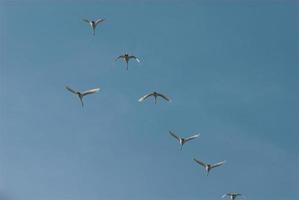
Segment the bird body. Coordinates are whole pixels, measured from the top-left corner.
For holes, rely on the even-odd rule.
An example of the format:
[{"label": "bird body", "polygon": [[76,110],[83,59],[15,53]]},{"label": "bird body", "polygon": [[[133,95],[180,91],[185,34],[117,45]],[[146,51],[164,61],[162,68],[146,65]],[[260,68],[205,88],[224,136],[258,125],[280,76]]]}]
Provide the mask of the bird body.
[{"label": "bird body", "polygon": [[226,161],[222,161],[215,164],[204,163],[203,161],[198,160],[194,158],[193,160],[200,165],[204,167],[207,173],[207,175],[208,175],[211,169],[218,167],[224,164]]},{"label": "bird body", "polygon": [[92,89],[82,92],[76,91],[67,86],[65,88],[72,93],[78,96],[80,100],[82,107],[84,107],[83,98],[85,96],[91,94],[93,94],[99,91],[101,89],[99,88]]},{"label": "bird body", "polygon": [[169,130],[169,134],[175,138],[180,144],[181,146],[180,150],[182,150],[183,145],[187,142],[196,138],[199,137],[200,134],[196,134],[186,138],[181,137],[175,134],[174,132],[170,131]]},{"label": "bird body", "polygon": [[83,19],[83,21],[84,21],[90,25],[93,31],[93,35],[95,35],[95,31],[98,24],[104,21],[104,19],[91,20]]},{"label": "bird body", "polygon": [[123,59],[126,63],[126,70],[128,70],[128,64],[130,59],[135,59],[139,64],[140,62],[140,61],[137,57],[133,55],[129,55],[128,53],[121,55],[116,58],[115,61],[119,59]]},{"label": "bird body", "polygon": [[238,196],[242,196],[241,195],[240,193],[233,192],[231,193],[227,193],[222,196],[222,198],[226,197],[230,197],[231,200],[235,200]]},{"label": "bird body", "polygon": [[168,97],[160,93],[156,92],[151,92],[153,93],[149,93],[140,98],[138,101],[141,102],[148,98],[148,97],[153,96],[155,99],[155,105],[157,102],[157,97],[160,97],[169,102],[171,102],[171,99]]}]

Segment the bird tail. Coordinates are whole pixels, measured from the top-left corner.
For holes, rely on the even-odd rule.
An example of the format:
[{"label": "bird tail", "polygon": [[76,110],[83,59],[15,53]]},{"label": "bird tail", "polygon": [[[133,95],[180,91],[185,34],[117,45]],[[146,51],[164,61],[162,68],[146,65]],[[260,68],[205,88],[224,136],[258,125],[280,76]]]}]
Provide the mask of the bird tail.
[{"label": "bird tail", "polygon": [[84,105],[82,97],[80,97],[80,102],[81,100],[82,109],[84,106]]},{"label": "bird tail", "polygon": [[95,27],[93,27],[93,36],[95,36]]}]

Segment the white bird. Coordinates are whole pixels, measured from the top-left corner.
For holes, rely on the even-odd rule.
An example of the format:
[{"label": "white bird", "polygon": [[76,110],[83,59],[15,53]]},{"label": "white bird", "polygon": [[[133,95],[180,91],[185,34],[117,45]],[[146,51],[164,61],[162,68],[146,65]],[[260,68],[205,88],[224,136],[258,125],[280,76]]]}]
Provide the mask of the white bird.
[{"label": "white bird", "polygon": [[218,163],[214,164],[208,164],[194,158],[193,160],[200,165],[204,167],[207,172],[207,176],[208,175],[210,170],[214,168],[218,167],[224,164],[226,161],[222,161]]},{"label": "white bird", "polygon": [[84,104],[83,103],[83,98],[84,96],[98,92],[100,89],[100,88],[91,89],[83,92],[76,91],[67,86],[65,86],[66,89],[72,93],[78,96],[81,102],[83,108]]},{"label": "white bird", "polygon": [[178,141],[181,145],[180,151],[181,150],[182,150],[183,145],[187,142],[196,138],[199,137],[200,134],[196,134],[192,136],[185,138],[179,136],[174,133],[175,132],[169,131],[169,134],[174,137],[174,138],[178,140]]},{"label": "white bird", "polygon": [[241,196],[241,194],[239,193],[233,192],[231,193],[227,193],[222,196],[222,198],[229,197],[230,197],[231,200],[234,200],[238,197],[236,196]]},{"label": "white bird", "polygon": [[157,101],[157,97],[161,97],[165,100],[169,102],[171,102],[171,99],[168,97],[160,93],[154,92],[150,93],[149,93],[140,98],[138,101],[141,102],[148,98],[148,97],[153,96],[155,99],[155,105]]},{"label": "white bird", "polygon": [[95,35],[96,26],[100,23],[101,23],[105,20],[103,19],[91,20],[83,19],[84,22],[88,23],[91,27],[93,31],[93,35]]},{"label": "white bird", "polygon": [[135,59],[139,64],[140,62],[140,61],[136,56],[132,55],[130,55],[126,53],[126,54],[121,55],[116,58],[115,61],[119,59],[123,59],[126,63],[126,68],[128,71],[128,64],[130,59]]}]

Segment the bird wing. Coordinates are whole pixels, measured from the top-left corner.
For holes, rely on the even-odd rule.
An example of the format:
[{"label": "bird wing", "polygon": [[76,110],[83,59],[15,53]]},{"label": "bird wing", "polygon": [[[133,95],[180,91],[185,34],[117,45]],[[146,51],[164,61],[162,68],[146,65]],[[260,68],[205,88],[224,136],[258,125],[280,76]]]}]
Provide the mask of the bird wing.
[{"label": "bird wing", "polygon": [[230,195],[227,193],[223,195],[222,194],[222,198],[224,198]]},{"label": "bird wing", "polygon": [[115,61],[121,58],[122,58],[126,57],[123,55],[118,56],[115,60]]},{"label": "bird wing", "polygon": [[77,92],[70,88],[71,87],[65,86],[66,89],[71,92],[75,94],[77,94]]},{"label": "bird wing", "polygon": [[158,93],[156,94],[161,97],[167,101],[170,102],[171,100],[171,99],[162,94]]},{"label": "bird wing", "polygon": [[140,60],[135,56],[129,56],[129,59],[133,59],[132,58],[136,60],[136,61],[140,63]]},{"label": "bird wing", "polygon": [[84,19],[82,19],[83,21],[89,24],[90,24],[90,20]]},{"label": "bird wing", "polygon": [[171,131],[169,131],[169,134],[179,141],[180,141],[181,138],[179,138],[181,137],[177,135]]},{"label": "bird wing", "polygon": [[194,139],[198,137],[199,137],[200,134],[198,134],[185,138],[185,140],[186,142]]},{"label": "bird wing", "polygon": [[147,94],[142,97],[138,100],[140,102],[144,101],[144,100],[154,94],[152,93],[148,93],[150,94]]},{"label": "bird wing", "polygon": [[103,19],[97,19],[95,22],[96,26],[97,25],[105,20]]},{"label": "bird wing", "polygon": [[194,158],[193,159],[194,161],[204,167],[206,167],[206,164],[203,162]]},{"label": "bird wing", "polygon": [[227,161],[224,161],[211,165],[211,168],[214,168],[222,165]]},{"label": "bird wing", "polygon": [[82,94],[83,96],[95,93],[99,91],[100,89],[101,88],[97,88],[95,89],[91,89],[83,92]]}]

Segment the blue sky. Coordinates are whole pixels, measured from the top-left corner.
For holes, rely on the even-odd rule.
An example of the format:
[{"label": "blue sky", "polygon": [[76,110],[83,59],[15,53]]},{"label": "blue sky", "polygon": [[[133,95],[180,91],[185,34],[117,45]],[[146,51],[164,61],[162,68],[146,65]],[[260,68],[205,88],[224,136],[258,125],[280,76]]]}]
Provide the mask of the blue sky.
[{"label": "blue sky", "polygon": [[[0,190],[15,200],[96,200],[100,199],[119,200],[178,200],[219,199],[223,193],[234,191],[242,193],[249,199],[295,200],[299,198],[298,144],[299,94],[298,88],[299,76],[299,3],[295,1],[212,1],[163,2],[153,1],[88,1],[41,2],[16,0],[0,2],[0,90]],[[101,87],[101,92],[85,99],[86,107],[82,109],[79,101],[64,89],[65,84],[80,90]],[[143,103],[137,102],[138,98],[150,91],[155,90],[164,93],[173,99],[172,103],[159,102],[156,106],[151,100]],[[177,142],[167,134],[170,129],[185,137],[199,131],[202,137],[187,144],[181,153]],[[204,170],[192,161],[193,157],[209,162],[228,161],[225,165],[205,176]],[[123,62],[114,62],[114,58],[125,52],[133,53],[141,59],[141,64],[132,61],[127,72]],[[105,22],[97,28],[96,37],[92,36],[90,28],[80,19],[85,18],[93,19],[99,17],[107,18]]]}]

